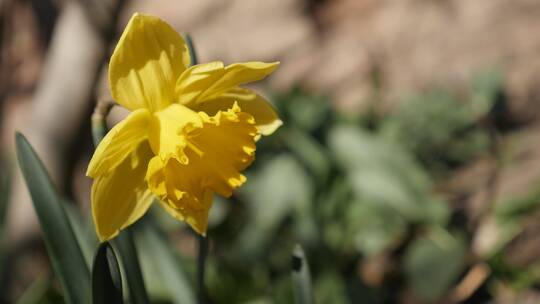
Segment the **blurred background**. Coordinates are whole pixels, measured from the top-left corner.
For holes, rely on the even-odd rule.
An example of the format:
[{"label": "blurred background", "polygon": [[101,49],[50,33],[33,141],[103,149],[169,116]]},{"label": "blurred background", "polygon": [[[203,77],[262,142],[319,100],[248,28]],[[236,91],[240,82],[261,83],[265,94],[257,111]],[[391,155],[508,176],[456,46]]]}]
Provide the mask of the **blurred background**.
[{"label": "blurred background", "polygon": [[[90,117],[97,99],[107,98],[106,70],[108,58],[129,17],[136,11],[156,15],[170,23],[177,31],[191,33],[200,61],[220,60],[229,63],[253,60],[282,61],[274,76],[254,86],[274,103],[285,124],[275,135],[259,141],[257,160],[247,172],[248,182],[229,200],[217,199],[212,210],[207,285],[212,303],[292,303],[291,252],[297,242],[304,247],[311,269],[317,303],[540,303],[540,13],[539,0],[256,0],[76,0],[0,0],[0,234],[0,301],[7,303],[62,303],[59,286],[52,273],[31,202],[17,167],[14,151],[14,130],[22,131],[36,149],[68,205],[75,230],[88,246],[83,248],[91,257],[95,248],[95,236],[88,223],[91,180],[83,176],[93,150],[90,131]],[[192,232],[183,224],[170,219],[157,208],[149,216],[164,239],[187,288],[194,285],[197,242]],[[155,303],[179,303],[178,287],[167,285],[170,267],[157,267],[159,253],[147,234],[135,234],[147,286]],[[109,118],[111,125],[126,113],[116,107]]]}]

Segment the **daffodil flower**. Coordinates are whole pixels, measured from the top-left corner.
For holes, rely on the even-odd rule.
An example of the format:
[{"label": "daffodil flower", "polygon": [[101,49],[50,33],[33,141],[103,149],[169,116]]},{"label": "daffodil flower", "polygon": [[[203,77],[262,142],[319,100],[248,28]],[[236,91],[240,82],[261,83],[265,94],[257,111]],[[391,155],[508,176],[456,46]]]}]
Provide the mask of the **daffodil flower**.
[{"label": "daffodil flower", "polygon": [[103,241],[111,238],[144,215],[156,197],[165,210],[177,219],[184,221],[200,234],[206,235],[209,211],[214,193],[227,197],[247,180],[241,173],[254,159],[255,143],[259,136],[272,134],[282,124],[272,107],[263,97],[239,85],[262,79],[274,71],[278,63],[249,62],[226,65],[218,61],[190,66],[189,50],[181,36],[166,23],[156,17],[136,13],[129,21],[111,57],[109,68],[109,83],[112,96],[117,103],[131,111],[125,119],[112,128],[97,147],[88,167],[87,175],[94,179],[91,196],[93,217],[98,237]]}]

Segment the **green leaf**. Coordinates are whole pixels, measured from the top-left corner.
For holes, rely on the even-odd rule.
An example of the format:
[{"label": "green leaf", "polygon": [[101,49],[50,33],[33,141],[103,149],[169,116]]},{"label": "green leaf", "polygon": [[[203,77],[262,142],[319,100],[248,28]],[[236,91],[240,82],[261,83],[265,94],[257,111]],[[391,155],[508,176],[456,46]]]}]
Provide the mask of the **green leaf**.
[{"label": "green leaf", "polygon": [[300,89],[294,89],[291,92],[277,99],[281,100],[280,104],[285,108],[285,117],[287,121],[305,131],[311,132],[324,125],[329,120],[331,107],[330,106],[330,101],[325,96],[309,94]]},{"label": "green leaf", "polygon": [[403,217],[399,215],[396,211],[383,205],[362,204],[361,202],[352,201],[347,213],[344,217],[347,227],[347,231],[340,232],[350,238],[353,245],[358,251],[368,256],[374,255],[379,253],[401,239],[405,235],[407,227],[407,223]]},{"label": "green leaf", "polygon": [[[240,251],[236,256],[247,259],[254,258],[263,252],[279,226],[289,215],[296,214],[299,219],[306,219],[301,215],[310,213],[312,195],[313,189],[310,181],[305,171],[295,158],[287,154],[282,154],[265,163],[264,167],[256,175],[248,177],[249,182],[238,192],[247,198],[250,207],[248,220],[246,228],[237,240],[237,245],[232,247]],[[314,231],[306,230],[301,238],[310,238]],[[307,227],[312,225],[301,225]]]},{"label": "green leaf", "polygon": [[346,286],[344,279],[335,269],[325,271],[318,276],[315,282],[314,286],[315,298],[317,303],[326,303],[345,304],[350,302],[347,297],[347,293]]},{"label": "green leaf", "polygon": [[414,241],[407,250],[405,257],[405,273],[414,291],[422,298],[432,301],[437,299],[443,295],[454,282],[463,269],[465,260],[465,244],[462,239],[451,235],[443,229],[432,230],[427,237],[420,238]]},{"label": "green leaf", "polygon": [[306,166],[309,170],[316,178],[315,180],[320,184],[324,184],[330,171],[330,163],[325,148],[310,135],[295,128],[287,128],[284,133],[284,140],[289,148]]},{"label": "green leaf", "polygon": [[43,275],[39,277],[27,287],[17,301],[17,304],[28,304],[43,303],[46,296],[47,292],[51,287],[52,283],[51,278],[48,276]]},{"label": "green leaf", "polygon": [[173,248],[170,247],[154,225],[147,221],[141,228],[141,245],[147,248],[151,248],[151,259],[152,265],[158,274],[161,285],[164,285],[173,303],[182,304],[196,304],[196,298],[193,289],[176,257]]},{"label": "green leaf", "polygon": [[122,281],[120,269],[116,256],[112,248],[107,241],[100,245],[94,259],[92,274],[92,289],[93,303],[96,304],[123,303],[122,286]]},{"label": "green leaf", "polygon": [[122,269],[124,273],[128,287],[131,302],[137,304],[147,304],[149,301],[141,269],[136,248],[134,242],[132,232],[132,227],[129,227],[121,232],[119,235],[112,240],[113,245],[119,254],[121,262]]},{"label": "green leaf", "polygon": [[310,304],[314,303],[313,296],[313,292],[310,272],[309,265],[306,258],[304,251],[300,245],[296,245],[293,251],[292,258],[292,280],[295,303],[300,304]]},{"label": "green leaf", "polygon": [[472,89],[470,102],[468,105],[470,111],[475,119],[480,119],[493,111],[495,107],[501,107],[501,111],[507,106],[504,104],[496,104],[501,101],[497,98],[503,88],[503,82],[502,75],[496,70],[492,69],[479,72],[480,73],[475,74],[471,85]]},{"label": "green leaf", "polygon": [[88,268],[91,269],[95,253],[95,249],[99,243],[95,231],[91,217],[85,217],[81,214],[80,210],[76,206],[65,201],[64,205],[66,208],[66,212],[69,220],[79,244],[82,252],[87,264]]},{"label": "green leaf", "polygon": [[431,192],[432,185],[426,173],[413,159],[407,152],[399,147],[361,129],[353,126],[340,126],[331,130],[329,137],[329,146],[335,160],[346,173],[354,193],[358,200],[365,204],[379,206],[383,205],[396,211],[407,220],[412,222],[443,223],[448,217],[447,207],[441,200],[434,197]]},{"label": "green leaf", "polygon": [[478,122],[491,108],[492,97],[487,93],[474,92],[465,103],[449,90],[439,88],[430,90],[423,94],[408,98],[397,111],[383,121],[379,129],[379,133],[388,140],[397,143],[413,154],[420,161],[434,173],[443,175],[448,174],[451,168],[469,161],[475,156],[485,151],[489,146],[489,138],[485,129],[480,127]]},{"label": "green leaf", "polygon": [[17,153],[19,164],[30,193],[36,212],[43,231],[43,236],[54,270],[58,277],[68,303],[90,303],[91,296],[90,273],[78,243],[63,206],[43,165],[23,134],[17,133],[16,138]]}]

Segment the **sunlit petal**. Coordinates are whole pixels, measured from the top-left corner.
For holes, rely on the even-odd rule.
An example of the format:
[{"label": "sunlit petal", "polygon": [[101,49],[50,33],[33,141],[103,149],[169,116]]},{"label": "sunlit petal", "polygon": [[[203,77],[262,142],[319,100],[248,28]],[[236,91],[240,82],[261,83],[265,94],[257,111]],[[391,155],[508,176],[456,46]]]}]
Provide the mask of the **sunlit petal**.
[{"label": "sunlit petal", "polygon": [[130,20],[117,45],[111,58],[109,68],[109,82],[112,96],[121,105],[133,112],[109,132],[98,146],[88,167],[87,175],[95,179],[92,189],[92,212],[98,236],[103,241],[114,237],[118,232],[138,219],[146,212],[155,197],[159,198],[160,203],[172,216],[187,223],[198,233],[205,235],[208,223],[208,215],[214,194],[230,197],[234,190],[247,181],[242,172],[253,162],[255,155],[255,142],[260,136],[272,134],[282,123],[273,107],[262,97],[250,90],[238,87],[243,84],[260,80],[272,73],[280,63],[249,62],[233,64],[228,66],[219,61],[191,66],[188,48],[181,36],[162,20],[148,15],[136,14]]},{"label": "sunlit petal", "polygon": [[[177,217],[183,217],[187,221],[189,215],[190,221],[195,221],[203,215],[202,211],[208,212],[211,201],[208,191],[215,192],[226,197],[231,195],[232,191],[244,183],[247,179],[240,173],[254,160],[255,146],[255,138],[258,133],[252,116],[242,111],[235,103],[232,108],[226,111],[220,111],[213,116],[209,116],[202,112],[198,113],[202,122],[198,127],[193,125],[180,131],[184,145],[182,153],[185,158],[171,158],[165,159],[159,156],[154,157],[150,162],[146,177],[149,189],[163,202],[178,213]],[[204,225],[198,222],[189,223],[193,226],[206,227],[206,218]]]},{"label": "sunlit petal", "polygon": [[202,126],[202,120],[198,113],[180,104],[173,104],[165,109],[155,113],[152,117],[149,130],[150,134],[149,139],[151,147],[155,154],[160,156],[165,162],[170,158],[176,158],[183,163],[187,162],[184,150],[187,143],[186,138],[186,131],[189,129]]},{"label": "sunlit petal", "polygon": [[254,117],[257,128],[262,135],[269,135],[282,125],[282,121],[279,118],[275,110],[271,104],[261,96],[251,90],[238,87],[234,87],[216,97],[197,104],[192,107],[196,111],[203,111],[209,115],[213,115],[219,111],[222,111],[231,108],[235,101],[244,113],[245,111]]},{"label": "sunlit petal", "polygon": [[253,82],[263,79],[274,71],[280,63],[276,62],[272,63],[256,62],[237,63],[224,67],[222,62],[212,62],[205,64],[197,65],[189,68],[181,75],[176,84],[176,89],[177,101],[186,105],[191,105],[209,99],[213,98],[230,89],[242,84]]},{"label": "sunlit petal", "polygon": [[143,143],[113,171],[108,174],[95,178],[92,188],[92,213],[98,236],[101,241],[107,240],[115,236],[121,230],[134,222],[145,214],[154,199],[153,195],[147,188],[144,178],[147,170],[147,166],[152,154],[150,149],[147,143]]},{"label": "sunlit petal", "polygon": [[92,177],[97,177],[113,170],[139,145],[148,138],[148,133],[150,118],[150,114],[148,110],[144,109],[140,109],[133,112],[125,119],[119,123],[109,131],[97,147],[89,164],[86,175]]},{"label": "sunlit petal", "polygon": [[182,37],[166,23],[158,18],[151,16],[139,14],[134,14],[123,33],[115,49],[110,61],[109,70],[109,80],[112,96],[118,103],[131,110],[142,108],[147,108],[153,111],[160,110],[174,101],[174,90],[176,81],[189,64],[190,60],[188,49]]},{"label": "sunlit petal", "polygon": [[[202,196],[202,200],[197,202],[206,207],[201,209],[183,208],[175,208],[177,207],[161,201],[161,206],[172,216],[179,220],[184,221],[194,229],[198,233],[205,237],[208,225],[208,217],[209,211],[212,205],[213,196],[213,192],[207,189]],[[188,201],[192,198],[186,196],[181,204],[182,205],[192,205],[195,203]]]}]

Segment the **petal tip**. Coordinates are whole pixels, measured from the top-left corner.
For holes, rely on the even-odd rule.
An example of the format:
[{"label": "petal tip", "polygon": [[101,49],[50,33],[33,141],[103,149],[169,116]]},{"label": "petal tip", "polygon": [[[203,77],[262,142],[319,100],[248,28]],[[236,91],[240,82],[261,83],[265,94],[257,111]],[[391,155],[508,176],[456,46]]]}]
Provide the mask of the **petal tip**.
[{"label": "petal tip", "polygon": [[102,243],[108,241],[112,239],[118,235],[120,231],[118,230],[115,231],[115,232],[107,234],[104,234],[97,230],[99,229],[96,226],[96,234],[100,243]]},{"label": "petal tip", "polygon": [[268,124],[258,126],[259,131],[261,135],[267,136],[272,134],[283,125],[283,121],[281,119],[277,119],[272,122]]},{"label": "petal tip", "polygon": [[137,19],[152,18],[158,18],[156,17],[148,14],[137,12],[133,13],[133,14],[131,18],[131,20]]}]

